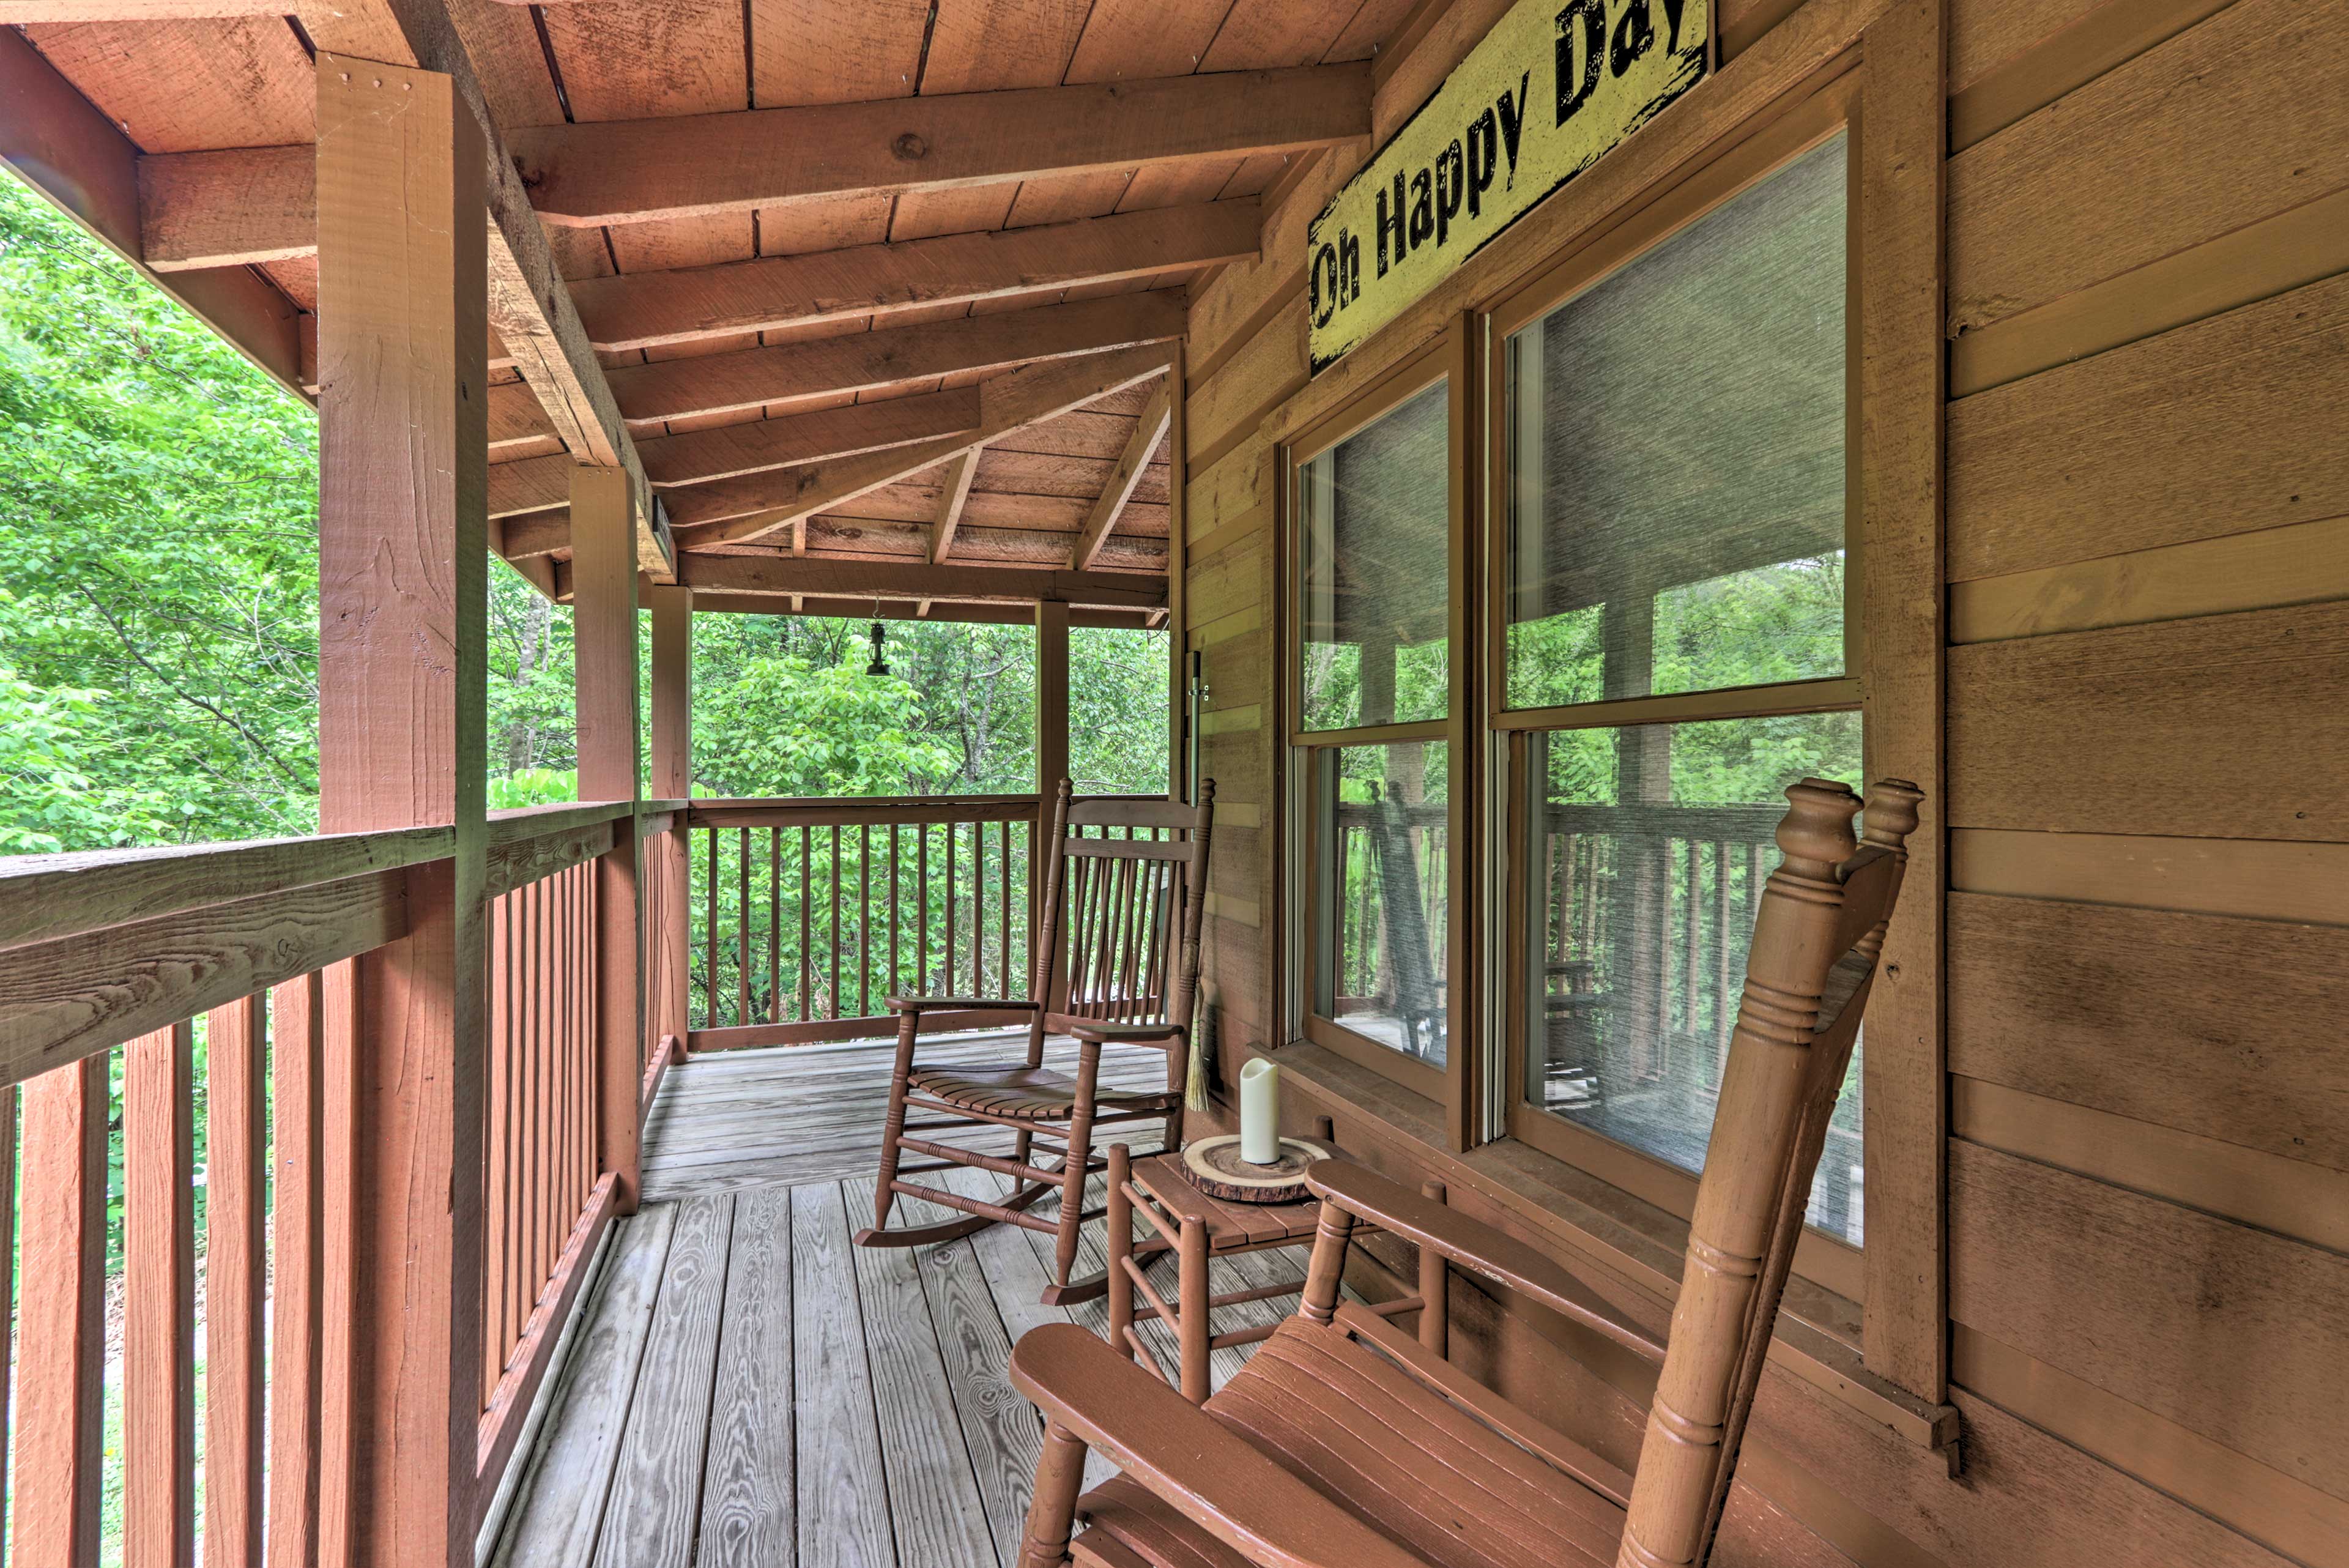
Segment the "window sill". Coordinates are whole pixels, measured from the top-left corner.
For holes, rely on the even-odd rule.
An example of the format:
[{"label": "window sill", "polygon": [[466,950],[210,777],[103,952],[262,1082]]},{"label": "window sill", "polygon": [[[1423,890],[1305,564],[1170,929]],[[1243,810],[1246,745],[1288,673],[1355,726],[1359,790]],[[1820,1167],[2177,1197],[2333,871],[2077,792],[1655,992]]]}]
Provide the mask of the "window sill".
[{"label": "window sill", "polygon": [[[1506,1137],[1461,1154],[1449,1147],[1443,1106],[1308,1041],[1298,1040],[1276,1054],[1282,1071],[1337,1116],[1339,1142],[1347,1143],[1349,1116],[1374,1123],[1399,1153],[1445,1181],[1454,1193],[1471,1192],[1500,1214],[1482,1216],[1537,1244],[1557,1248],[1585,1267],[1592,1286],[1655,1331],[1664,1330],[1679,1289],[1687,1237],[1687,1223],[1548,1155]],[[1920,1448],[1954,1453],[1960,1417],[1954,1406],[1930,1404],[1869,1372],[1863,1362],[1860,1304],[1799,1278],[1790,1281],[1770,1352],[1770,1365],[1828,1394],[1858,1417],[1889,1429]]]}]

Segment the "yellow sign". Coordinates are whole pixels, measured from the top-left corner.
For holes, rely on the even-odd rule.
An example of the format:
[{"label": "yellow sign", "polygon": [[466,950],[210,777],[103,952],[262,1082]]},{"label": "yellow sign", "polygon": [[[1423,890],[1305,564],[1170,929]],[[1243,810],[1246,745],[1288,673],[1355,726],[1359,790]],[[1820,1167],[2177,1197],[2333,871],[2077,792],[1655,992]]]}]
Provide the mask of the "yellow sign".
[{"label": "yellow sign", "polygon": [[1309,229],[1310,352],[1317,373],[1396,317],[1521,215],[1591,165],[1702,79],[1711,62],[1712,0],[1522,0],[1484,38],[1432,97],[1334,197]]}]

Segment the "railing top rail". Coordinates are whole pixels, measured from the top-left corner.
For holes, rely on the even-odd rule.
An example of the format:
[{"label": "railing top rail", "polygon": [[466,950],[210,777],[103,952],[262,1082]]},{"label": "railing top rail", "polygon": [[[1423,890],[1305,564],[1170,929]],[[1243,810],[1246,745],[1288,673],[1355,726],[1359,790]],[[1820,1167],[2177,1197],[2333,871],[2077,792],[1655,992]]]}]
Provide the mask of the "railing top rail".
[{"label": "railing top rail", "polygon": [[435,826],[212,844],[0,857],[0,949],[54,940],[98,929],[443,858],[453,851],[454,835],[450,827]]},{"label": "railing top rail", "polygon": [[[630,815],[637,808],[636,803],[622,801],[563,803],[487,812],[489,847],[494,847],[592,826]],[[669,803],[645,803],[645,810],[661,810]]]},{"label": "railing top rail", "polygon": [[842,807],[877,810],[915,807],[1036,805],[1040,797],[1033,792],[1024,793],[882,795],[830,795],[798,797],[694,797],[684,805],[690,811],[760,809],[763,810],[824,809]]}]

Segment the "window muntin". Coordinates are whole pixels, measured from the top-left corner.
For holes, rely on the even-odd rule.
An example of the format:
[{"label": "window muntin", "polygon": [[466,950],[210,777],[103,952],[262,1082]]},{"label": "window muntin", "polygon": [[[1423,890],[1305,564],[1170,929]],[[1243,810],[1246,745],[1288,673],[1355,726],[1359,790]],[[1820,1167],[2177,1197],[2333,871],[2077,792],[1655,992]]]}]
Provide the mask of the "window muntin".
[{"label": "window muntin", "polygon": [[1506,369],[1510,476],[1505,584],[1504,707],[1527,709],[1811,680],[1845,672],[1846,389],[1846,138],[1839,133],[1509,337]]},{"label": "window muntin", "polygon": [[[1773,838],[1788,784],[1807,775],[1857,780],[1860,774],[1860,714],[1847,711],[1733,720],[1553,731],[1527,736],[1525,774],[1528,851],[1523,1096],[1528,1105],[1693,1175],[1702,1170],[1762,884],[1781,858]],[[1856,1050],[1831,1127],[1807,1216],[1813,1227],[1857,1246],[1862,1238],[1859,1054]]]},{"label": "window muntin", "polygon": [[1449,711],[1450,432],[1447,385],[1440,380],[1301,464],[1296,472],[1299,536],[1302,730],[1326,731],[1444,719]]},{"label": "window muntin", "polygon": [[1317,878],[1314,934],[1308,979],[1311,1012],[1375,1044],[1440,1070],[1448,1060],[1450,832],[1451,808],[1446,745],[1440,741],[1322,748],[1312,754],[1311,835]]}]

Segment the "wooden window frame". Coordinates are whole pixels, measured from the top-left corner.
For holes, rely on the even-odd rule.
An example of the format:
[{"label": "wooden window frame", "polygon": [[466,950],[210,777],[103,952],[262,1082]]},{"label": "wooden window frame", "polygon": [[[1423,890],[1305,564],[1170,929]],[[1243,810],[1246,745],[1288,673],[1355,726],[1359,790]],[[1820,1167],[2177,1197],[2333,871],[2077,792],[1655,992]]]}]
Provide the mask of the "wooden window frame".
[{"label": "wooden window frame", "polygon": [[[1482,971],[1474,905],[1478,865],[1474,803],[1477,768],[1470,753],[1477,721],[1478,661],[1469,654],[1475,569],[1472,558],[1475,385],[1471,375],[1469,320],[1454,319],[1439,337],[1278,446],[1278,504],[1282,578],[1281,690],[1288,764],[1284,785],[1291,826],[1285,932],[1292,953],[1281,1004],[1290,1033],[1388,1079],[1436,1106],[1456,1148],[1469,1147],[1480,1053],[1475,1047],[1474,991]],[[1433,720],[1326,730],[1303,729],[1303,542],[1298,486],[1308,463],[1438,383],[1447,387],[1447,680],[1446,716]],[[1444,743],[1447,758],[1445,915],[1445,1062],[1441,1069],[1409,1057],[1312,1010],[1310,969],[1316,961],[1322,886],[1313,801],[1324,752],[1413,742]]]},{"label": "wooden window frame", "polygon": [[[1526,835],[1526,758],[1532,735],[1785,714],[1858,711],[1867,734],[1864,542],[1857,461],[1863,435],[1858,400],[1861,130],[1856,117],[1858,80],[1855,73],[1830,83],[1609,231],[1604,241],[1560,259],[1500,301],[1485,315],[1485,500],[1483,522],[1486,613],[1480,649],[1489,700],[1485,722],[1505,743],[1507,787],[1496,799],[1503,815],[1493,824],[1508,846],[1491,871],[1502,895],[1491,950],[1500,970],[1497,1049],[1490,1043],[1506,1134],[1684,1221],[1692,1215],[1699,1178],[1659,1157],[1534,1106],[1525,1091],[1530,1018],[1524,949],[1535,912]],[[1844,670],[1833,677],[1532,708],[1506,707],[1511,429],[1508,338],[1623,271],[1840,135],[1847,137],[1844,472]],[[1807,1229],[1797,1245],[1795,1272],[1856,1303],[1866,1301],[1865,1248]]]}]

